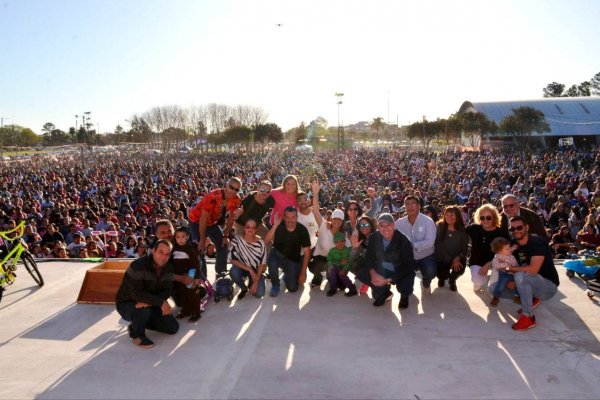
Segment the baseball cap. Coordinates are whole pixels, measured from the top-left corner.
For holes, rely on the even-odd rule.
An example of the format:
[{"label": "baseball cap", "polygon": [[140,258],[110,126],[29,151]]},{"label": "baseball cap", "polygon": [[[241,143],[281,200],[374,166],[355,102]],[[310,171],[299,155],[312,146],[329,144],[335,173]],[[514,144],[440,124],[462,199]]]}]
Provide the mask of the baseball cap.
[{"label": "baseball cap", "polygon": [[394,223],[394,219],[392,215],[388,213],[383,213],[379,215],[377,220],[378,224],[383,223],[388,224],[392,224]]},{"label": "baseball cap", "polygon": [[332,220],[333,219],[335,218],[339,219],[344,220],[344,213],[342,210],[338,209],[335,209],[331,215]]},{"label": "baseball cap", "polygon": [[336,242],[341,241],[345,241],[345,237],[344,233],[340,232],[336,232],[333,237],[333,241]]}]

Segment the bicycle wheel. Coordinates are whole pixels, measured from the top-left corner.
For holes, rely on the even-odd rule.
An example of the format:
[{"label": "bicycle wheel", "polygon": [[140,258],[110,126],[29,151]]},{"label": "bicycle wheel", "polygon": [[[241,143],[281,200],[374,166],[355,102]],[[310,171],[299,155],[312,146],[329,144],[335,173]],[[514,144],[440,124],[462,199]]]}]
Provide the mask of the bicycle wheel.
[{"label": "bicycle wheel", "polygon": [[21,259],[25,267],[34,280],[40,287],[44,285],[44,281],[42,276],[38,269],[37,265],[31,254],[25,252],[21,255]]}]

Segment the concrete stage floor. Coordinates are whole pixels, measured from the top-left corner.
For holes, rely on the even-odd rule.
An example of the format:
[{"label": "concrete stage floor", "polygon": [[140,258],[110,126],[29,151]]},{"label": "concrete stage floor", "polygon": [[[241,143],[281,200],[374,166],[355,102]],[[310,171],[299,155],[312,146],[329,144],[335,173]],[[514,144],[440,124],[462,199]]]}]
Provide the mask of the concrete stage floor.
[{"label": "concrete stage floor", "polygon": [[211,303],[198,323],[183,321],[177,334],[169,336],[150,331],[148,335],[157,345],[152,349],[141,349],[133,345],[127,335],[126,324],[111,305],[76,304],[76,300],[86,270],[95,264],[48,262],[38,264],[47,284],[40,289],[22,268],[14,285],[8,288],[0,305],[0,352],[3,375],[0,399],[93,399],[375,399],[449,399],[462,398],[557,399],[600,398],[600,310],[598,301],[587,299],[583,280],[566,278],[563,267],[558,266],[561,283],[559,294],[536,309],[537,327],[526,332],[515,332],[509,327],[517,317],[517,305],[505,300],[496,308],[488,308],[489,294],[474,293],[468,275],[458,281],[458,293],[436,288],[431,295],[422,295],[418,279],[408,310],[397,312],[398,294],[382,308],[374,308],[368,295],[349,298],[339,295],[327,298],[324,291],[306,286],[297,293],[281,293],[276,299],[247,297],[241,301]]}]

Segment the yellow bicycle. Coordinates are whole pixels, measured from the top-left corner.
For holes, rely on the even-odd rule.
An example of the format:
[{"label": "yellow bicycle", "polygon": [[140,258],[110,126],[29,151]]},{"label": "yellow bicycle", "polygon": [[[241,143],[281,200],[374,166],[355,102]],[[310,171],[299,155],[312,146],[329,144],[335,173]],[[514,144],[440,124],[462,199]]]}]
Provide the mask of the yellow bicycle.
[{"label": "yellow bicycle", "polygon": [[44,281],[35,261],[22,238],[25,231],[25,221],[22,221],[17,227],[8,231],[0,232],[0,254],[3,254],[0,264],[0,301],[5,287],[14,283],[16,276],[15,271],[20,260],[34,280],[40,287],[44,285]]}]

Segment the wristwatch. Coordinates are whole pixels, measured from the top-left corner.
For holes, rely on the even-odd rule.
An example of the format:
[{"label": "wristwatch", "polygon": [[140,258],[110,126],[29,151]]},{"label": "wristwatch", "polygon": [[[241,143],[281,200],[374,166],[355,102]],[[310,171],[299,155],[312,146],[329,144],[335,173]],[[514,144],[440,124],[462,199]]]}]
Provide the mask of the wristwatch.
[{"label": "wristwatch", "polygon": [[508,266],[506,267],[505,268],[506,271],[510,271],[510,266]]}]

